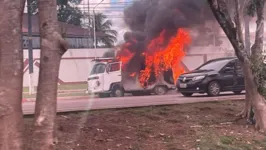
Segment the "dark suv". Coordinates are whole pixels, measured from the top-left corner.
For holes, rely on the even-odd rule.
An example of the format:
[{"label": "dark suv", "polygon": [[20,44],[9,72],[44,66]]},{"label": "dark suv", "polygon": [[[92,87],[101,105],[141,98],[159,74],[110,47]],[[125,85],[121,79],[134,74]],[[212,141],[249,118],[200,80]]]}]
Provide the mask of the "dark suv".
[{"label": "dark suv", "polygon": [[235,94],[239,94],[245,89],[243,71],[237,58],[235,57],[229,57],[225,58],[221,58],[215,59],[208,61],[199,67],[192,71],[181,75],[180,76],[177,81],[176,85],[179,92],[188,97],[193,95],[193,93],[206,93],[210,96],[217,96],[221,93],[219,92],[227,91],[231,91],[235,93]]}]

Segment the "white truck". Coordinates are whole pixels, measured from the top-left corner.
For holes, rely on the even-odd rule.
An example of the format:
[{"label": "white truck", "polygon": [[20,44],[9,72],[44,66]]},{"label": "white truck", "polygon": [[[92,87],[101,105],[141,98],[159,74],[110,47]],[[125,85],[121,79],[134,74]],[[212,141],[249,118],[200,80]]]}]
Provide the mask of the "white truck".
[{"label": "white truck", "polygon": [[113,58],[97,58],[93,60],[95,63],[88,78],[88,93],[92,94],[96,94],[100,97],[107,97],[111,96],[116,97],[123,97],[125,93],[130,93],[134,96],[149,95],[153,93],[159,95],[163,95],[167,93],[169,89],[174,89],[176,88],[171,74],[167,80],[165,77],[161,76],[151,85],[149,85],[144,88],[140,83],[138,77],[138,75],[132,76],[126,72],[122,70],[122,62],[114,60]]}]

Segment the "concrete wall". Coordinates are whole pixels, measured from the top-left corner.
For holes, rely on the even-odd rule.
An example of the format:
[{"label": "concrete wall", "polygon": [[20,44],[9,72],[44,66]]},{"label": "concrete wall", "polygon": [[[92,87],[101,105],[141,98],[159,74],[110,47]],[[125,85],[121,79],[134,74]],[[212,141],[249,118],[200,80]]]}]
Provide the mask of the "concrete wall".
[{"label": "concrete wall", "polygon": [[[93,65],[91,61],[94,57],[102,57],[104,53],[110,50],[110,49],[69,49],[64,55],[61,62],[59,77],[59,84],[70,84],[77,83],[86,82],[89,73]],[[228,56],[225,52],[219,50],[219,48],[211,47],[193,47],[187,55],[183,60],[184,66],[187,70],[191,70],[197,67],[201,64],[206,61],[214,58]],[[33,55],[34,53],[34,73],[33,78],[35,87],[38,83],[38,77],[40,58],[40,50],[35,49]],[[28,60],[28,51],[24,50],[24,86],[29,86]]]},{"label": "concrete wall", "polygon": [[[97,50],[91,49],[69,49],[64,55],[61,61],[59,77],[59,84],[75,83],[87,81],[86,80],[90,71],[90,68],[94,65],[90,62],[95,56],[98,57],[102,57],[104,53],[110,50],[111,49],[95,49]],[[40,50],[36,49],[33,51],[34,65],[34,73],[33,77],[34,85],[38,85],[38,77],[40,58]],[[24,80],[23,85],[28,87],[29,83],[28,56],[28,51],[24,50]]]}]

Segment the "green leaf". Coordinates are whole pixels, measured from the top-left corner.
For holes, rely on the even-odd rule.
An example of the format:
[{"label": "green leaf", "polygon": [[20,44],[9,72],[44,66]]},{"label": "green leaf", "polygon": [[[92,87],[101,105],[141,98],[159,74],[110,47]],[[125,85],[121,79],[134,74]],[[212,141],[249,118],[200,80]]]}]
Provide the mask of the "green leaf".
[{"label": "green leaf", "polygon": [[107,19],[107,16],[102,13],[96,13],[95,16],[95,25],[96,33],[100,34],[97,37],[97,41],[103,43],[105,47],[110,47],[114,46],[114,45],[117,40],[117,31],[112,29],[112,25],[113,25],[111,21]]},{"label": "green leaf", "polygon": [[[58,19],[60,22],[64,22],[66,23],[75,25],[80,26],[82,22],[82,17],[83,19],[84,15],[80,9],[80,8],[76,6],[81,3],[82,0],[57,0],[57,5],[59,6],[58,11]],[[31,8],[32,6],[32,11],[33,13],[37,13],[38,11],[38,5],[37,0],[32,0],[30,4]]]}]

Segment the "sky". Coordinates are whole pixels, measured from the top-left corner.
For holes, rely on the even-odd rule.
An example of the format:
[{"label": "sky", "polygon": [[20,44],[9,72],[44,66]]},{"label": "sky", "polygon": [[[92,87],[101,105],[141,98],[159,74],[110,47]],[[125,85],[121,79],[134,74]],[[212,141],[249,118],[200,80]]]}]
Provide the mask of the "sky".
[{"label": "sky", "polygon": [[[133,0],[104,0],[101,2],[102,0],[83,0],[80,6],[82,10],[88,12],[88,1],[90,4],[90,13],[93,14],[93,10],[94,8],[95,12],[101,12],[105,14],[110,20],[112,20],[113,25],[113,29],[115,29],[118,33],[118,42],[116,43],[120,43],[123,42],[123,36],[126,31],[128,31],[128,29],[123,20],[123,12],[124,8],[125,8],[132,3]],[[98,6],[96,7],[95,7],[96,5]],[[96,4],[100,4],[98,5]]]}]

